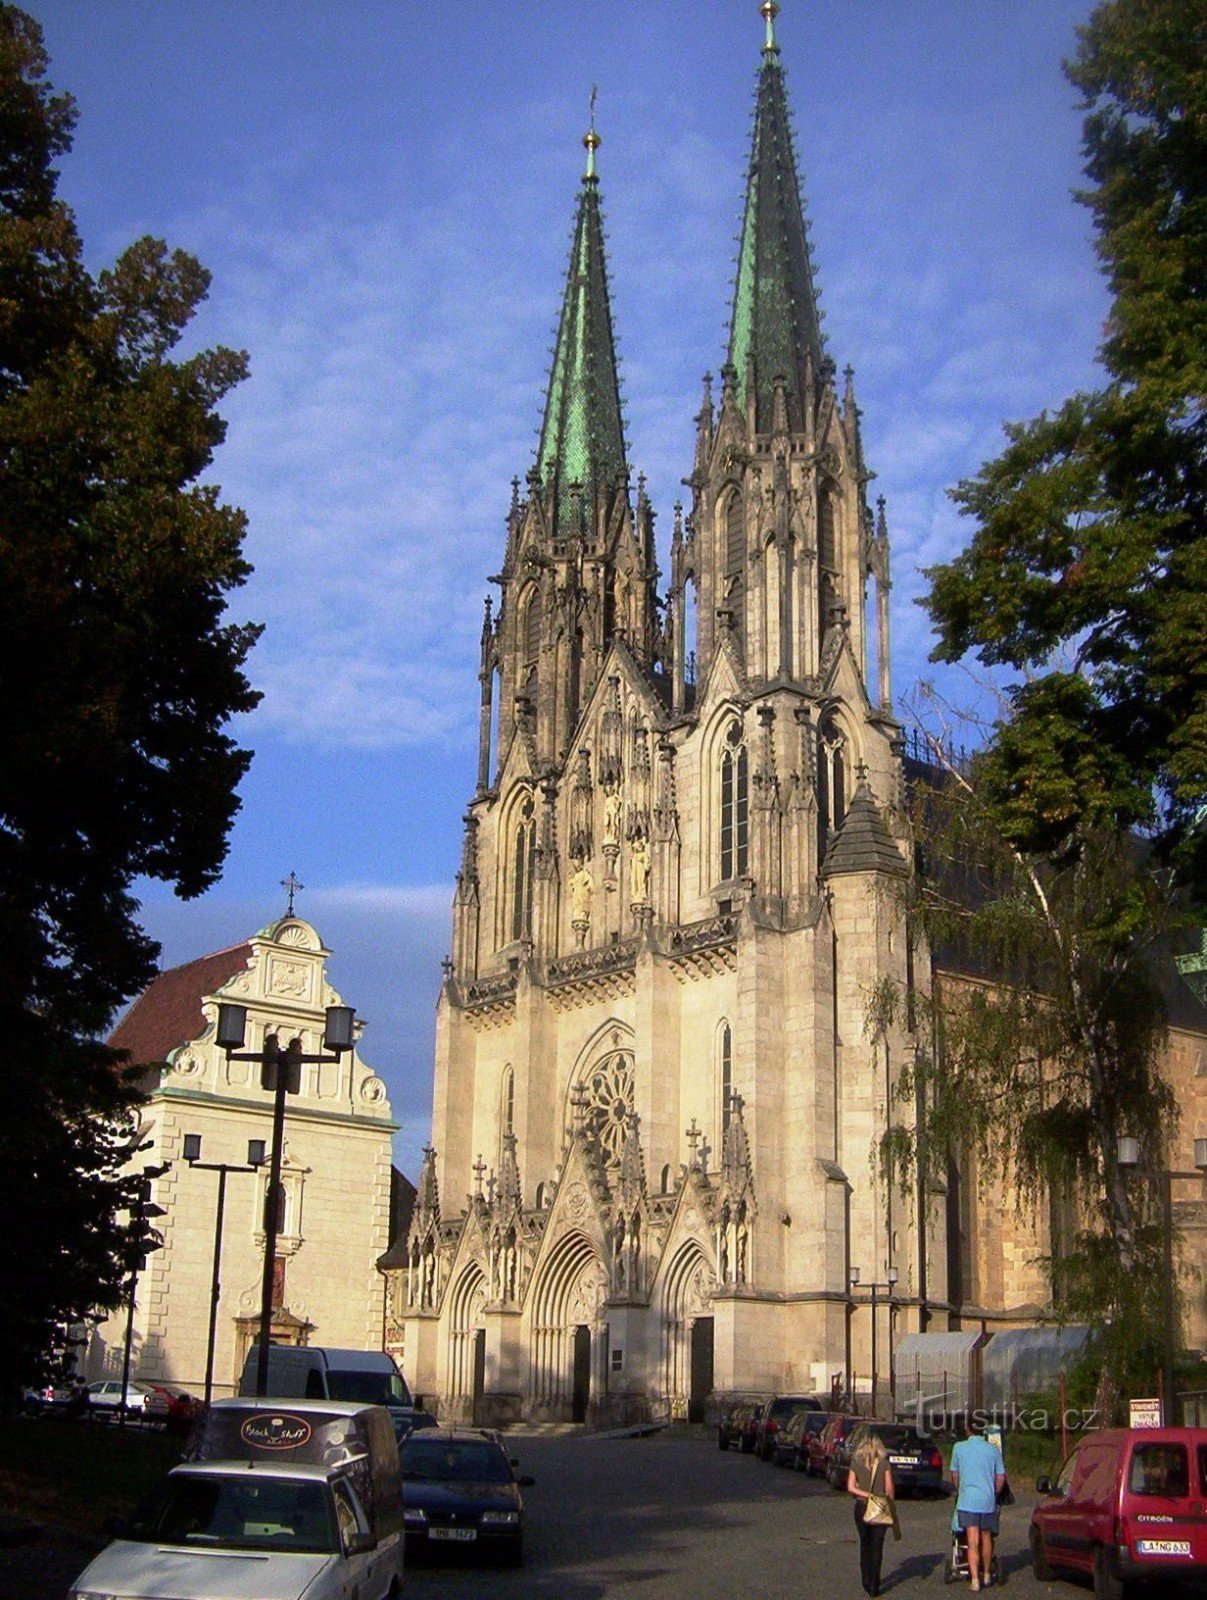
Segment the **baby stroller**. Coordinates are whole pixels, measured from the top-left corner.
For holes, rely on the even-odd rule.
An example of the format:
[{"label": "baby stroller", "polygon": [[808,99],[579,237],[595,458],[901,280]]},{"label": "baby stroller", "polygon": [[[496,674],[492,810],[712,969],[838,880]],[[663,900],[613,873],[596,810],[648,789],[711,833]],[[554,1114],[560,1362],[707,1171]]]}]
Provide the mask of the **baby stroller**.
[{"label": "baby stroller", "polygon": [[[945,1565],[944,1582],[948,1584],[957,1581],[967,1581],[970,1575],[968,1556],[967,1532],[959,1526],[956,1511],[952,1511],[951,1542]],[[1006,1579],[1000,1569],[995,1540],[994,1554],[991,1559],[988,1577],[982,1579],[982,1587],[1003,1585]]]}]

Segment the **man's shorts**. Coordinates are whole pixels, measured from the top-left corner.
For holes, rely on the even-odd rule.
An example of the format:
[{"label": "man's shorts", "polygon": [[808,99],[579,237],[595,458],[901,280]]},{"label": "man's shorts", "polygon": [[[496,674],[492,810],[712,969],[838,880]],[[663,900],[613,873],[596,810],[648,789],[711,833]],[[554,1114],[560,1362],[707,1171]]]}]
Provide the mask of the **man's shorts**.
[{"label": "man's shorts", "polygon": [[961,1529],[978,1528],[996,1537],[999,1532],[999,1514],[997,1510],[990,1512],[976,1512],[957,1510],[958,1523]]}]

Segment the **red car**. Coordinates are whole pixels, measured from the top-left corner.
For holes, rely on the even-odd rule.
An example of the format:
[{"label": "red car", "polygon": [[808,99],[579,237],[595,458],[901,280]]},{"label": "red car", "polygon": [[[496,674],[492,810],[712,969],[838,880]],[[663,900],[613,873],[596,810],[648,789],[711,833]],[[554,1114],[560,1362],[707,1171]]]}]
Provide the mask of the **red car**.
[{"label": "red car", "polygon": [[145,1406],[146,1416],[164,1422],[170,1433],[186,1434],[204,1409],[204,1401],[186,1392],[177,1390],[163,1384],[144,1380],[143,1385],[148,1394]]},{"label": "red car", "polygon": [[1039,1582],[1050,1581],[1056,1568],[1093,1576],[1096,1595],[1120,1597],[1136,1578],[1155,1580],[1153,1594],[1165,1592],[1160,1580],[1203,1580],[1207,1575],[1207,1429],[1165,1428],[1103,1431],[1086,1435],[1074,1448],[1053,1482],[1042,1476],[1035,1487],[1042,1497],[1033,1510],[1029,1533],[1033,1571]]},{"label": "red car", "polygon": [[[807,1470],[810,1476],[824,1476],[832,1487],[845,1487],[846,1462],[842,1455],[843,1448],[852,1431],[865,1419],[849,1414],[834,1414],[820,1434],[810,1437],[808,1444],[809,1457]],[[841,1481],[835,1482],[835,1473],[840,1473]]]}]

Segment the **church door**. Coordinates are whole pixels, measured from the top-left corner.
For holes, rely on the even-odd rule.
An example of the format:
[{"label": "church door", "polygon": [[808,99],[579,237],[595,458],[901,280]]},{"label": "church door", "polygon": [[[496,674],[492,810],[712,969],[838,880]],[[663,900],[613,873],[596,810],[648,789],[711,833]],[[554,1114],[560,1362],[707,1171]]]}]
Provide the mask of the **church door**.
[{"label": "church door", "polygon": [[713,1389],[714,1335],[714,1319],[710,1317],[698,1317],[693,1321],[691,1337],[690,1392],[688,1412],[688,1423],[703,1423],[705,1419],[705,1408],[707,1400]]},{"label": "church door", "polygon": [[581,1423],[586,1421],[590,1395],[591,1342],[590,1329],[585,1325],[578,1325],[574,1332],[574,1354],[572,1400],[572,1422]]},{"label": "church door", "polygon": [[471,1414],[472,1422],[476,1425],[480,1423],[480,1405],[484,1389],[486,1346],[486,1329],[477,1328],[474,1335],[472,1406]]}]

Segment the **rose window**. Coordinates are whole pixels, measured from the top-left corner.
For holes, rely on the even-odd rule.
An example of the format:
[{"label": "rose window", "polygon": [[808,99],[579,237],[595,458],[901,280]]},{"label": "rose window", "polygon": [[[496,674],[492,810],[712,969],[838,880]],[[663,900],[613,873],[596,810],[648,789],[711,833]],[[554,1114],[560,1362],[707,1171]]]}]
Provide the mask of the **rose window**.
[{"label": "rose window", "polygon": [[588,1133],[600,1142],[609,1164],[619,1164],[634,1100],[634,1081],[632,1056],[619,1052],[606,1058],[591,1071],[585,1082],[585,1124]]}]

